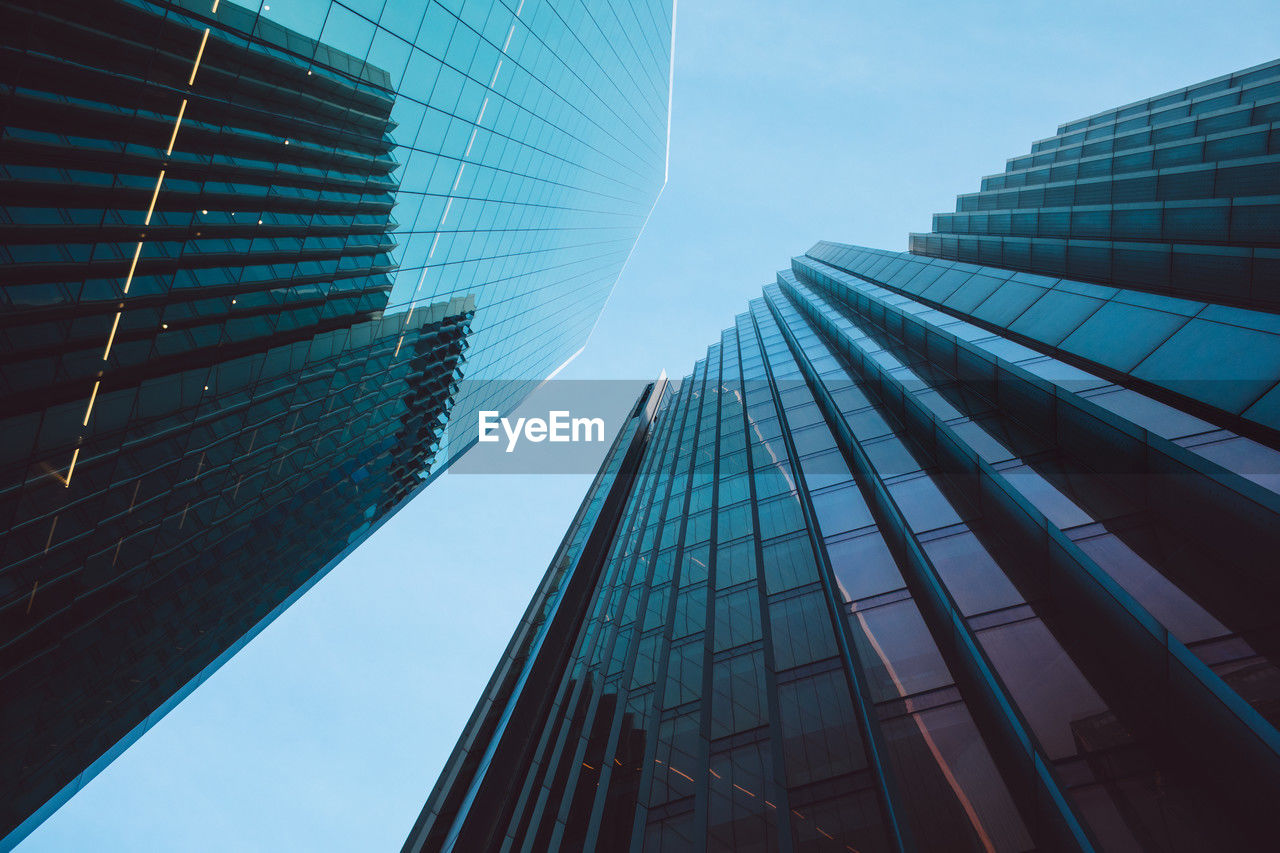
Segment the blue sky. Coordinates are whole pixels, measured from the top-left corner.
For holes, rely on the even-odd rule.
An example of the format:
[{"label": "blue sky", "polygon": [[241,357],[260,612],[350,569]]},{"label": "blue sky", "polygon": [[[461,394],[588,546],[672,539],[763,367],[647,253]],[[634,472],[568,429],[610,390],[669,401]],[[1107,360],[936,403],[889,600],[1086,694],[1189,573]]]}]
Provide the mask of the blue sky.
[{"label": "blue sky", "polygon": [[[954,199],[1065,121],[1274,58],[1280,50],[1280,3],[1268,2],[897,3],[685,0],[679,11],[669,182],[586,350],[561,377],[646,379],[665,369],[677,378],[788,259],[822,238],[904,251],[909,230],[928,230],[932,212],[954,209]],[[588,476],[444,475],[26,840],[19,851],[398,850],[587,487]]]}]

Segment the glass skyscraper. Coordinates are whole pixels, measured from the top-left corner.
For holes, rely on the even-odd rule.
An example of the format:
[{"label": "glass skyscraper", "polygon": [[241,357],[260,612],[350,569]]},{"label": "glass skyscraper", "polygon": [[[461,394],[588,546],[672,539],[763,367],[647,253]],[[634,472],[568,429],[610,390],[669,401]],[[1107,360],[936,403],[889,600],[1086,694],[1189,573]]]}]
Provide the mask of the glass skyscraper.
[{"label": "glass skyscraper", "polygon": [[470,445],[448,426],[478,408],[506,410],[581,349],[665,181],[674,8],[666,0],[561,4],[547,0],[267,0],[252,8],[226,0],[0,0],[0,353],[0,847],[10,847]]},{"label": "glass skyscraper", "polygon": [[[790,264],[680,382],[654,382],[631,413],[405,845],[405,851],[589,849],[790,851],[1271,850],[1280,834],[1280,572],[1280,325],[1272,292],[1280,226],[1271,178],[1280,170],[1280,62],[1074,122],[934,223],[938,234],[913,237],[914,255],[821,242]],[[1189,145],[1194,163],[1165,167],[1166,159]],[[1119,194],[1128,181],[1151,191],[1141,200]],[[1173,190],[1194,173],[1198,190]]]}]

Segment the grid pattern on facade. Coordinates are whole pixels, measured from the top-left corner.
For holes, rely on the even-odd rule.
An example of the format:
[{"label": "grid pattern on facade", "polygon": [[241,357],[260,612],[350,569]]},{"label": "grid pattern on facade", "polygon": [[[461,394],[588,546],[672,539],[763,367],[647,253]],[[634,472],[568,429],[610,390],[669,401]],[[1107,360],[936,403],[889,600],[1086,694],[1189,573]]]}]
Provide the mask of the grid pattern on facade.
[{"label": "grid pattern on facade", "polygon": [[646,0],[441,0],[299,0],[246,7],[228,0],[116,0],[58,3],[5,0],[0,3],[0,258],[6,273],[0,292],[0,532],[0,686],[4,695],[5,807],[0,829],[19,839],[470,445],[449,435],[449,422],[480,407],[507,410],[581,348],[665,180],[673,4]]},{"label": "grid pattern on facade", "polygon": [[[1280,323],[1274,313],[1003,269],[820,241],[805,257],[883,287],[1036,349],[1050,351],[1072,365],[1136,386],[1210,421],[1274,444],[1280,436]],[[1240,468],[1272,469],[1249,462],[1250,455],[1268,456],[1253,441],[1223,432],[1224,443],[1206,442],[1203,451]]]},{"label": "grid pattern on facade", "polygon": [[1034,143],[1031,154],[1010,159],[1003,173],[984,178],[979,192],[960,195],[955,212],[935,214],[932,233],[911,235],[910,251],[925,255],[1249,307],[1280,309],[1280,76],[1280,62],[1272,62],[1063,125],[1056,136]]},{"label": "grid pattern on facade", "polygon": [[137,409],[102,407],[98,429],[81,444],[82,464],[71,499],[64,484],[48,476],[6,503],[24,518],[4,535],[4,644],[0,652],[6,821],[15,824],[62,787],[78,787],[84,767],[118,751],[121,738],[152,722],[243,642],[242,637],[295,598],[317,573],[416,490],[438,447],[461,371],[470,304],[460,299],[418,312],[420,325],[407,329],[401,319],[375,320],[225,362],[212,370],[180,371],[156,377],[138,389]]},{"label": "grid pattern on facade", "polygon": [[[388,71],[397,96],[392,112],[399,187],[395,199],[398,271],[387,310],[396,311],[454,296],[473,295],[476,300],[468,378],[529,381],[466,385],[455,402],[459,422],[471,423],[478,408],[509,411],[532,387],[581,349],[665,181],[674,3],[663,0],[294,0],[260,5],[258,21],[280,25]],[[453,459],[468,446],[465,439],[446,442],[443,459]],[[506,390],[503,400],[487,397],[498,387]]]},{"label": "grid pattern on facade", "polygon": [[[1032,227],[993,259],[956,252],[988,240],[917,234],[908,255],[822,241],[790,263],[682,381],[663,388],[627,478],[601,473],[617,512],[579,515],[568,538],[598,543],[578,558],[575,620],[562,617],[554,654],[512,642],[526,657],[503,661],[521,680],[495,678],[448,766],[482,753],[495,760],[440,780],[405,851],[478,849],[791,850],[1270,850],[1280,826],[1280,625],[1275,554],[1280,551],[1280,330],[1265,283],[1279,230],[1271,200],[1250,195],[1274,175],[1275,153],[1247,158],[1280,95],[1277,62],[1067,125],[959,205],[965,228]],[[1113,238],[1108,251],[1172,252],[1168,281],[1119,266],[1074,270],[1036,263],[1038,249],[1061,237],[1069,257],[1077,237],[1034,231],[1063,203],[1073,223],[1093,188],[1180,186],[1171,174],[1209,175],[1221,193],[1101,199],[1111,232],[1134,210],[1215,209],[1256,207],[1255,231],[1202,229],[1198,264],[1178,266],[1183,237],[1154,231],[1143,246]],[[1141,174],[1176,139],[1190,140],[1188,167]],[[1019,238],[1033,244],[1027,264],[1007,249]],[[488,721],[520,719],[518,732]]]},{"label": "grid pattern on facade", "polygon": [[[1280,515],[1274,492],[1196,452],[1191,436],[1218,431],[1188,414],[809,257],[801,257],[722,337],[687,378],[664,394],[624,506],[609,524],[582,515],[569,537],[608,536],[562,661],[537,683],[488,693],[450,765],[479,749],[519,760],[468,777],[470,800],[457,797],[443,777],[427,809],[436,831],[414,835],[406,850],[573,846],[664,850],[1121,849],[1255,849],[1274,830],[1269,798],[1280,783],[1280,679],[1271,559]],[[517,751],[507,750],[509,734],[479,725],[518,700],[538,707]]]}]

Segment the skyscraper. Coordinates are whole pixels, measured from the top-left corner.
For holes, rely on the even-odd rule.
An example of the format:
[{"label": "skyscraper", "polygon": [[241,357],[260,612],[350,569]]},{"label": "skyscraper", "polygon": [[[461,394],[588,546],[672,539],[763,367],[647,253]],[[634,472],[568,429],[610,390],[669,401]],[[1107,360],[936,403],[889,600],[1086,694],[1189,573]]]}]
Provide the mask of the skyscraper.
[{"label": "skyscraper", "polygon": [[292,0],[250,9],[226,0],[0,1],[0,258],[4,272],[0,296],[0,592],[0,848],[16,842],[468,447],[474,436],[452,437],[450,421],[479,407],[507,410],[581,348],[665,180],[673,7],[667,2],[587,2],[566,13],[544,0],[468,2],[405,0]]},{"label": "skyscraper", "polygon": [[[980,215],[940,215],[934,227],[963,235],[913,237],[914,255],[821,242],[791,263],[679,383],[656,382],[636,404],[405,845],[406,850],[566,849],[703,850],[1267,850],[1280,830],[1280,615],[1280,421],[1280,327],[1265,282],[1280,230],[1273,200],[1248,198],[1280,164],[1269,104],[1280,99],[1278,62],[1063,126],[1063,140],[1084,133],[1084,146],[1038,142],[1032,163],[1010,160],[1009,180],[1034,183],[1024,170],[1064,169],[1072,199],[996,195]],[[1120,186],[1122,156],[1156,163],[1191,137],[1201,146],[1193,171],[1221,175],[1246,167],[1255,178],[1175,201],[1158,195],[1165,174],[1134,173],[1157,188],[1153,199],[1085,205],[1086,174]],[[1041,256],[1072,259],[1076,236],[1035,229],[1060,217],[1102,224],[1081,249],[1110,252],[1109,263],[1066,272]],[[1222,112],[1259,118],[1270,147],[1241,164],[1226,140],[1256,132],[1211,124]],[[1212,219],[1221,208],[1244,211],[1242,231],[1177,229],[1184,211]],[[988,239],[965,242],[974,230],[999,235],[1002,268],[953,259]],[[1131,214],[1160,224],[1156,231],[1125,231]]]}]

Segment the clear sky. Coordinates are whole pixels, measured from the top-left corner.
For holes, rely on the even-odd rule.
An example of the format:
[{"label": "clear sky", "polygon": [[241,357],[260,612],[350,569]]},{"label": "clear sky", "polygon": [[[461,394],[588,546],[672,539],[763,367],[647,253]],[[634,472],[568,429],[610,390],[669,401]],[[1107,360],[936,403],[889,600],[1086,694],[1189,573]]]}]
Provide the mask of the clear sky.
[{"label": "clear sky", "polygon": [[[567,378],[650,378],[663,369],[679,378],[776,270],[821,238],[905,251],[908,231],[928,230],[932,212],[954,210],[954,198],[1071,119],[1275,58],[1280,52],[1280,3],[1266,2],[852,2],[848,0],[685,0],[679,8],[669,182],[586,350],[562,375]],[[586,476],[445,475],[376,534],[18,847],[19,851],[363,851],[399,849],[589,483]]]}]

